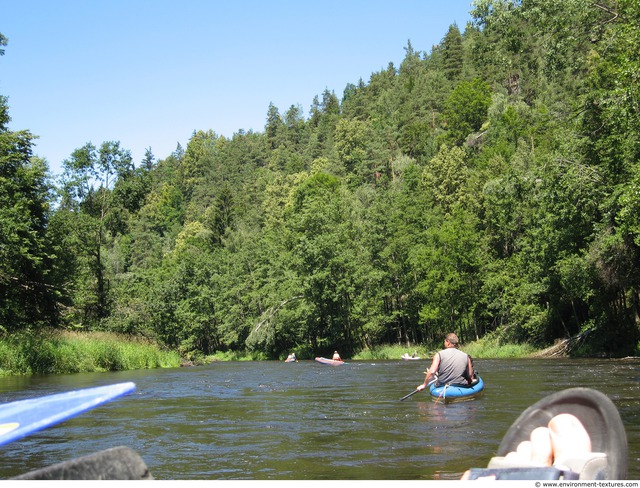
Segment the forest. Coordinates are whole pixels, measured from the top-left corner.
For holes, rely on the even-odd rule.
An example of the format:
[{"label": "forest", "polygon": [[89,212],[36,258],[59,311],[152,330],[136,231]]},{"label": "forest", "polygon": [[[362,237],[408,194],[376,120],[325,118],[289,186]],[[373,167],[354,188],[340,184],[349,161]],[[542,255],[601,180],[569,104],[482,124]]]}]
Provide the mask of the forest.
[{"label": "forest", "polygon": [[[299,103],[288,108],[266,107],[264,131],[240,131],[226,138],[210,128],[194,131],[186,145],[159,159],[148,149],[142,161],[132,161],[131,152],[115,140],[95,145],[82,141],[62,164],[63,174],[52,178],[46,159],[34,155],[35,133],[9,130],[11,94],[0,94],[0,335],[53,330],[110,332],[151,339],[188,358],[220,351],[253,351],[276,359],[293,350],[302,359],[339,350],[345,355],[386,344],[412,345],[436,342],[452,330],[465,342],[486,338],[545,347],[562,338],[581,337],[580,354],[612,357],[639,354],[640,327],[640,0],[475,0],[467,26],[450,25],[439,44],[421,52],[408,40],[402,62],[348,84],[340,95],[329,89],[313,98],[307,115]],[[0,55],[10,48],[10,40],[0,35]]]}]

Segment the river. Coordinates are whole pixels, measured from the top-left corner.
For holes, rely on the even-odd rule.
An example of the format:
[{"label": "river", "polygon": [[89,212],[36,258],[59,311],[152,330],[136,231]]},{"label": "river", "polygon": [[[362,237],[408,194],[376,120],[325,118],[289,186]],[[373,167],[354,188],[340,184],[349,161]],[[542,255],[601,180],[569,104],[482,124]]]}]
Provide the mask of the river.
[{"label": "river", "polygon": [[271,361],[253,362],[222,362],[197,367],[108,373],[0,378],[0,403],[81,388],[131,381],[137,385],[133,393],[48,429],[1,447],[0,478],[5,479],[28,471],[120,445],[129,446],[142,456],[154,477],[161,480],[438,480],[457,479],[468,467],[484,467],[497,448],[504,433],[523,410],[546,395],[573,386],[587,386],[605,392],[617,405],[626,428],[629,446],[629,479],[640,479],[640,359],[614,360],[479,360],[474,361],[487,386],[480,399],[456,404],[435,403],[423,392],[399,402],[423,380],[428,361],[352,361],[337,367],[306,361],[287,363]]}]

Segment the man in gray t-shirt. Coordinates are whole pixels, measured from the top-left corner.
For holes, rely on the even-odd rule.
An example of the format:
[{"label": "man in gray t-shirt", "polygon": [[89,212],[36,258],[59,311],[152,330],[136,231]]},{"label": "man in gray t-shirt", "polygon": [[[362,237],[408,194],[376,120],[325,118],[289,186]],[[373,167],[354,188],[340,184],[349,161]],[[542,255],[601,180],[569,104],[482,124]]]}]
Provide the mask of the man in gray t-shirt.
[{"label": "man in gray t-shirt", "polygon": [[473,368],[470,356],[469,356],[458,349],[459,341],[456,334],[451,333],[446,336],[444,343],[445,349],[444,349],[435,354],[431,366],[426,372],[426,376],[423,384],[417,387],[418,391],[425,389],[432,375],[437,375],[437,385],[444,385],[448,384],[465,385],[470,384],[473,378]]}]

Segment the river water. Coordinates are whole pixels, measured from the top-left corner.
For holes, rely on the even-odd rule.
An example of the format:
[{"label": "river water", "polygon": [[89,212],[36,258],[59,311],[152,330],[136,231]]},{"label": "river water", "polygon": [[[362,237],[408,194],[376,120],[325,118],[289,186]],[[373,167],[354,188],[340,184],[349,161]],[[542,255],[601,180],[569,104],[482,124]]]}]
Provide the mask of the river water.
[{"label": "river water", "polygon": [[625,425],[629,444],[629,479],[640,479],[640,359],[612,360],[478,360],[474,363],[486,383],[484,395],[476,400],[454,404],[434,403],[424,391],[399,402],[423,380],[429,361],[352,361],[337,367],[309,361],[286,363],[272,361],[252,362],[221,362],[199,367],[107,373],[0,378],[0,403],[75,389],[129,381],[135,382],[137,391],[63,423],[1,447],[0,479],[124,444],[140,453],[155,478],[163,480],[421,480],[457,479],[468,467],[484,467],[496,450],[504,433],[523,410],[548,394],[577,385],[599,389],[616,403]]}]

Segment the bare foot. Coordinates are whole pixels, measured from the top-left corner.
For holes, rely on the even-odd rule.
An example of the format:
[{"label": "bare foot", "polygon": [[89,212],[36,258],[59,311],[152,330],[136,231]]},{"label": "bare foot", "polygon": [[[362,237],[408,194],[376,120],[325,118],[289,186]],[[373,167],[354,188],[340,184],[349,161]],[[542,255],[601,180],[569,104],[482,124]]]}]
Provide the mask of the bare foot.
[{"label": "bare foot", "polygon": [[[509,453],[504,457],[516,463],[520,462],[526,465],[535,465],[548,467],[554,465],[561,465],[567,458],[578,454],[591,452],[591,442],[587,431],[578,418],[570,414],[559,414],[551,419],[547,427],[538,427],[531,432],[530,440],[521,442],[515,451]],[[471,472],[467,470],[460,479],[468,480]]]}]

